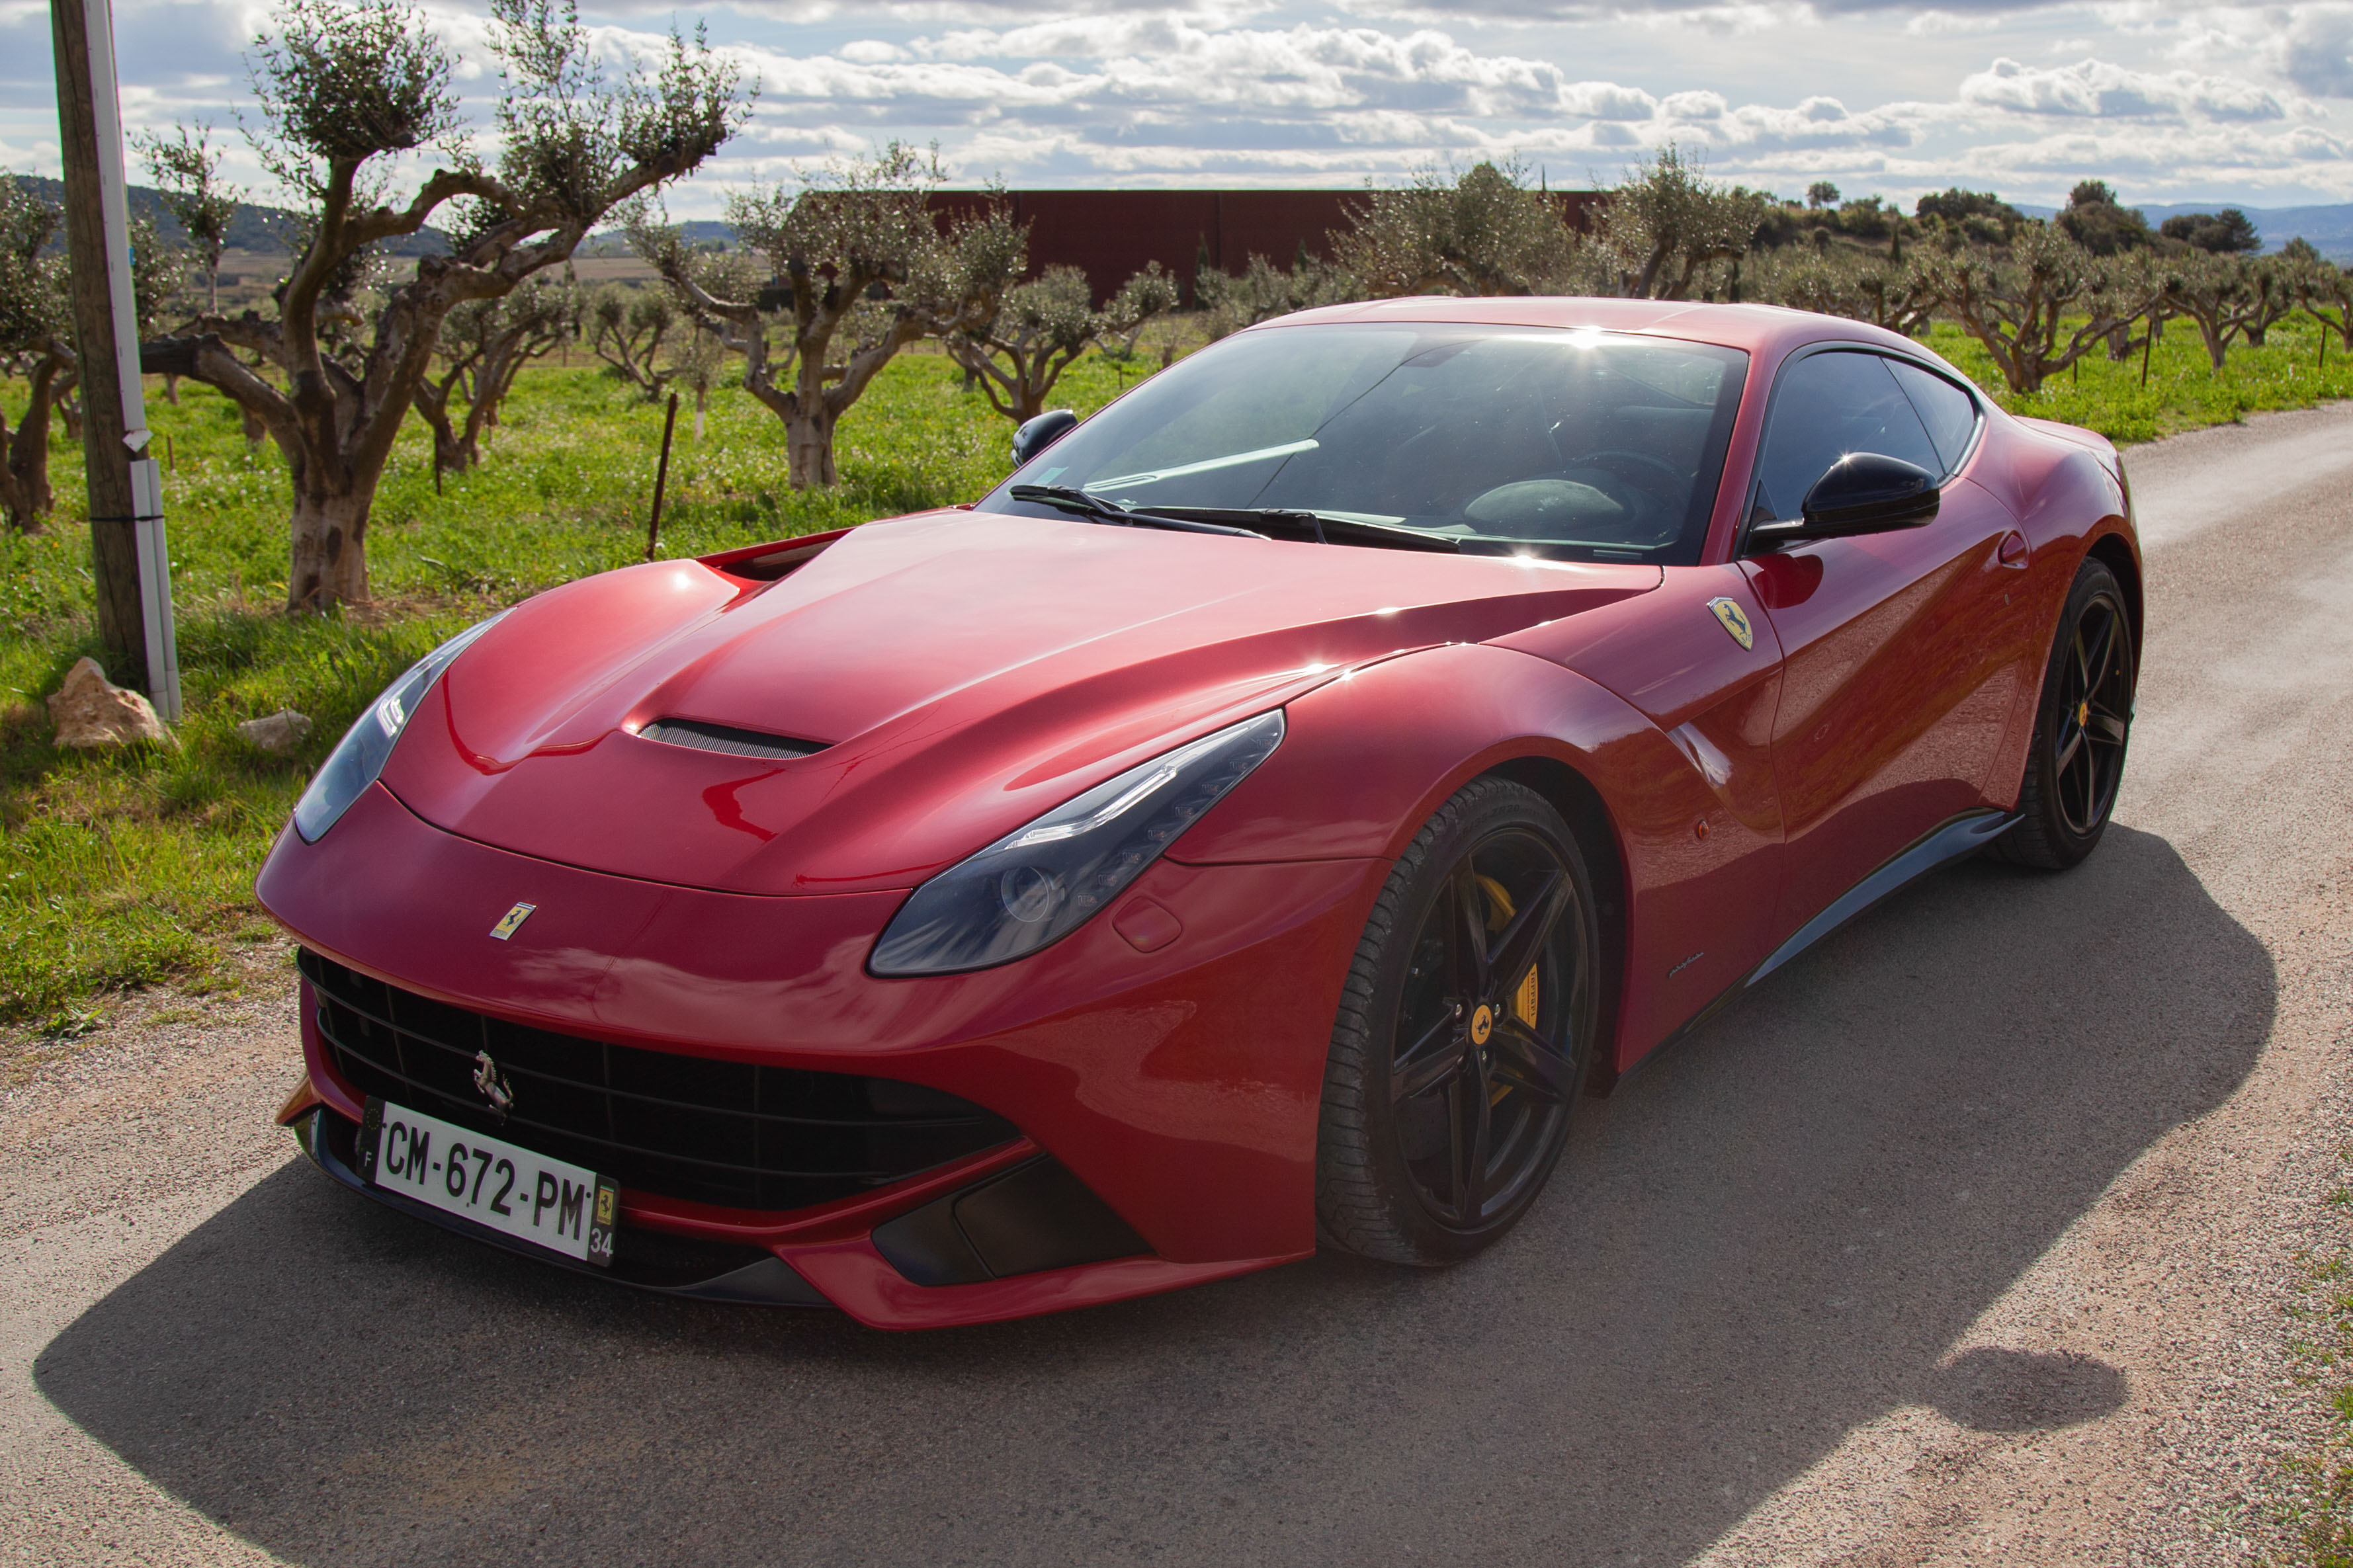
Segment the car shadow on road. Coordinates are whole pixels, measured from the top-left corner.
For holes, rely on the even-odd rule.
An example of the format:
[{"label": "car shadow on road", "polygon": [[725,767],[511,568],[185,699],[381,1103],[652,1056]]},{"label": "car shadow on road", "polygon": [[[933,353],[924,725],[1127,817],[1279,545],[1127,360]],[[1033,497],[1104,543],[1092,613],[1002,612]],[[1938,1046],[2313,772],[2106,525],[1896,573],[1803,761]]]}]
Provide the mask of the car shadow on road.
[{"label": "car shadow on road", "polygon": [[727,1309],[643,1298],[486,1250],[375,1208],[294,1163],[260,1183],[69,1326],[37,1359],[37,1384],[60,1410],[153,1481],[286,1561],[307,1563],[551,1559],[570,1562],[1408,1562],[1440,1552],[1499,1562],[1670,1563],[1691,1556],[1862,1423],[1910,1404],[1999,1433],[2099,1419],[2128,1396],[2122,1373],[2091,1357],[1984,1345],[1953,1356],[1955,1342],[2158,1137],[2228,1098],[2257,1059],[2275,1007],[2272,962],[2160,838],[2116,827],[2089,864],[2061,878],[1971,862],[1915,887],[1842,931],[1581,1115],[1572,1153],[1537,1209],[1506,1243],[1463,1268],[1419,1274],[1332,1258],[1178,1295],[1017,1324],[921,1335],[874,1334],[834,1315]]}]

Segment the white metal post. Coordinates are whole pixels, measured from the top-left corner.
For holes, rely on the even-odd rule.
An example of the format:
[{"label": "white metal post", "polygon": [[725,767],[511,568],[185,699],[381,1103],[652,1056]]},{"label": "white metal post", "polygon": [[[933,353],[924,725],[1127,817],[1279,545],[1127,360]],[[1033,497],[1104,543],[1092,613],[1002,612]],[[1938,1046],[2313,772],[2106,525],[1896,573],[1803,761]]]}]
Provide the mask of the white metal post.
[{"label": "white metal post", "polygon": [[130,465],[150,697],[160,716],[169,722],[180,720],[182,705],[159,465],[147,453],[152,436],[146,427],[123,158],[123,140],[109,0],[81,0],[85,9],[98,148],[97,168],[126,445]]}]

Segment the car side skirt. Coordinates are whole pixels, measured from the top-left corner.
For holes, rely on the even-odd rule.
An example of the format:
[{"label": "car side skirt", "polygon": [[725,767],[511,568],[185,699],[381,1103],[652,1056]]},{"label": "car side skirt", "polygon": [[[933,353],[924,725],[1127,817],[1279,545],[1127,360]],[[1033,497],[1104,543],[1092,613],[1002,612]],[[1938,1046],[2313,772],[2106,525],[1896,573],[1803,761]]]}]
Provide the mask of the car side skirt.
[{"label": "car side skirt", "polygon": [[2016,825],[2020,818],[2014,814],[1987,810],[1967,813],[1938,826],[1879,867],[1799,930],[1752,971],[1737,989],[1752,987],[1824,937],[1918,878],[1989,845]]},{"label": "car side skirt", "polygon": [[1838,929],[1921,877],[1973,854],[1999,839],[2021,820],[2016,814],[1988,810],[1964,814],[1944,823],[1888,860],[1808,922],[1751,972],[1726,987],[1618,1078],[1611,1088],[1619,1087],[1635,1071],[1663,1056],[1668,1048],[1695,1033],[1771,973]]}]

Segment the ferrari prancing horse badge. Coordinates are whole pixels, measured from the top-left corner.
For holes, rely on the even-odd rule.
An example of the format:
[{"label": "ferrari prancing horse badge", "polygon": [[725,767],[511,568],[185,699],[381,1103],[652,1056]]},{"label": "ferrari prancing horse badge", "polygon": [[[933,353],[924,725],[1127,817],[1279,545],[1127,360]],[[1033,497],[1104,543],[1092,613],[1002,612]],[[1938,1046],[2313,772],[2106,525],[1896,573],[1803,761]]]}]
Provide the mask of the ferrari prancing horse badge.
[{"label": "ferrari prancing horse badge", "polygon": [[1708,601],[1708,606],[1728,633],[1743,649],[1752,649],[1754,642],[1753,629],[1750,621],[1740,605],[1729,598],[1720,597]]},{"label": "ferrari prancing horse badge", "polygon": [[503,942],[509,939],[535,909],[535,905],[528,902],[517,902],[497,921],[489,933],[492,939]]}]

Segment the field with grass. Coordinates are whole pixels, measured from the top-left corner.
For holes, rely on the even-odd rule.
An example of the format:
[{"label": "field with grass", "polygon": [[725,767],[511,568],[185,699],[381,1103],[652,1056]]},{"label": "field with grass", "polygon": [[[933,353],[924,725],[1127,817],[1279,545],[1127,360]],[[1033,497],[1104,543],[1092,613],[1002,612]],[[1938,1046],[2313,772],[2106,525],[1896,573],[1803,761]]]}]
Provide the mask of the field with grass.
[{"label": "field with grass", "polygon": [[2320,333],[2307,318],[2274,325],[2262,348],[2233,345],[2222,372],[2214,374],[2193,323],[2172,321],[2151,353],[2146,386],[2139,353],[2117,363],[2098,347],[2031,395],[2009,393],[1986,351],[1954,323],[1934,323],[1924,341],[1994,395],[2010,412],[2087,426],[2124,444],[2149,441],[2200,426],[2232,422],[2250,413],[2305,406],[2353,395],[2353,357],[2332,342],[2322,363]]},{"label": "field with grass", "polygon": [[[0,1022],[63,1037],[91,1026],[111,994],[169,980],[193,991],[237,982],[238,949],[273,941],[250,895],[252,879],[305,780],[355,715],[406,665],[460,626],[543,587],[641,558],[662,411],[587,367],[542,364],[525,373],[477,470],[435,489],[424,427],[412,420],[378,500],[367,543],[376,602],[364,611],[300,623],[283,616],[288,483],[274,448],[248,453],[232,407],[206,387],[184,383],[174,407],[151,379],[150,425],[168,441],[167,498],[186,711],[177,748],[91,754],[57,751],[41,700],[95,641],[79,449],[57,432],[51,449],[59,512],[46,534],[0,534]],[[782,424],[736,390],[714,394],[702,441],[681,409],[661,551],[679,557],[977,498],[1007,473],[1009,427],[938,353],[909,353],[891,364],[839,428],[840,488],[809,496],[787,489]],[[2117,365],[2098,354],[2033,397],[2001,396],[2013,411],[2086,424],[2124,442],[2353,393],[2353,363],[2335,354],[2322,372],[2309,323],[2274,329],[2267,348],[2235,352],[2222,375],[2211,375],[2194,333],[2177,324],[2158,349],[2146,390],[2137,359]],[[242,743],[234,725],[290,706],[317,725],[297,757],[270,759]],[[1055,400],[1089,413],[1121,384],[1108,363],[1090,357],[1071,373]],[[1938,325],[1930,343],[1999,393],[1988,360],[1957,329]],[[0,380],[0,407],[21,408],[23,386]]]}]

